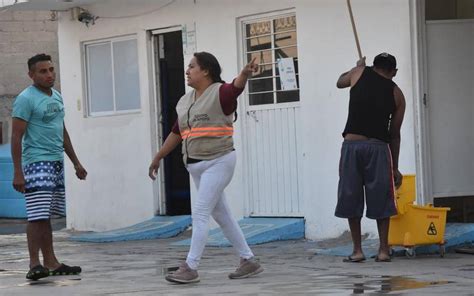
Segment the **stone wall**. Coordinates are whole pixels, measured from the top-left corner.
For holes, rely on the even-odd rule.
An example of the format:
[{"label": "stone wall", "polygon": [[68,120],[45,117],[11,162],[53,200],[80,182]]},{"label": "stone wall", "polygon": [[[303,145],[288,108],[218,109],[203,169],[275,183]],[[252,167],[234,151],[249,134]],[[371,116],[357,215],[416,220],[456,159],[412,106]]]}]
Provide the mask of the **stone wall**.
[{"label": "stone wall", "polygon": [[[59,71],[58,58],[57,22],[52,19],[51,11],[4,11],[0,13],[0,121],[4,122],[3,126],[7,126],[7,130],[4,129],[4,134],[10,135],[12,102],[15,96],[31,83],[27,73],[27,60],[32,56],[39,53],[45,53],[51,55]],[[57,72],[57,83],[55,87],[59,90],[59,72]],[[6,140],[4,135],[3,143]]]}]

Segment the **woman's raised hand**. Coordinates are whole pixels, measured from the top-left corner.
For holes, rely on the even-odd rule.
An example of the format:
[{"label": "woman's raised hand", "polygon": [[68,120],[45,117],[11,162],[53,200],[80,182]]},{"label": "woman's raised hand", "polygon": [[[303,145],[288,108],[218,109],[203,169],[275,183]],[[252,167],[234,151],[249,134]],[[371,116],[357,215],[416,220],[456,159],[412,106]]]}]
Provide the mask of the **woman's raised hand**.
[{"label": "woman's raised hand", "polygon": [[256,57],[255,57],[247,64],[246,64],[242,70],[242,71],[245,75],[250,76],[254,73],[258,71],[259,67],[257,63],[255,63]]}]

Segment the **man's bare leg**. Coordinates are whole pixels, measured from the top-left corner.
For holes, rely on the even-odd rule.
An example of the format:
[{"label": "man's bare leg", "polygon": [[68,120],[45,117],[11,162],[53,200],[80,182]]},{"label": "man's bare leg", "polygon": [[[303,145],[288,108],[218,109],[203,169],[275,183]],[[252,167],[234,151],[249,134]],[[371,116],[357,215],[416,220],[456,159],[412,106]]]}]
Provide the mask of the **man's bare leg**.
[{"label": "man's bare leg", "polygon": [[378,255],[378,259],[383,261],[384,260],[390,259],[390,252],[388,242],[388,238],[389,226],[390,218],[386,218],[382,219],[377,219],[377,224],[380,242],[380,245]]},{"label": "man's bare leg", "polygon": [[47,220],[41,220],[37,221],[28,222],[27,227],[27,239],[30,261],[30,269],[36,266],[41,265],[39,258],[39,251],[43,245],[44,235],[48,228],[47,224]]},{"label": "man's bare leg", "polygon": [[55,255],[53,245],[53,240],[52,231],[51,220],[47,220],[47,224],[43,239],[43,243],[41,247],[42,252],[44,261],[44,266],[50,270],[54,270],[58,268],[60,264]]},{"label": "man's bare leg", "polygon": [[353,251],[351,255],[352,260],[353,259],[360,259],[365,258],[362,248],[361,243],[361,218],[349,218],[348,220],[351,233],[351,235],[353,243]]}]

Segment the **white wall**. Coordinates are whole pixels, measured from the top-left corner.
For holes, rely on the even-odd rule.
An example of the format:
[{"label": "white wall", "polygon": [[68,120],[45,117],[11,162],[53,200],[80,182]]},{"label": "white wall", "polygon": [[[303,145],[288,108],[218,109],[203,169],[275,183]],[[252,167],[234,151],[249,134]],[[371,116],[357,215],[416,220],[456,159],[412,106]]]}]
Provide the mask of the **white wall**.
[{"label": "white wall", "polygon": [[[142,113],[92,118],[84,118],[84,98],[80,42],[105,37],[125,34],[123,30],[102,33],[97,30],[84,30],[81,24],[69,21],[69,18],[63,16],[59,27],[60,53],[61,69],[65,71],[63,94],[66,111],[66,123],[76,151],[83,165],[88,171],[87,181],[81,182],[75,178],[73,169],[69,164],[66,173],[68,227],[79,230],[107,230],[133,224],[153,217],[155,212],[152,190],[152,185],[147,176],[147,170],[151,156],[151,146],[149,108],[149,83],[146,72],[140,74],[140,85]],[[125,33],[138,33],[139,55],[140,69],[147,69],[145,33],[130,30]]]},{"label": "white wall", "polygon": [[[14,98],[25,88],[31,84],[31,79],[28,77],[27,60],[31,57],[39,53],[46,53],[52,56],[53,62],[58,66],[57,22],[50,20],[52,14],[48,11],[20,11],[2,10],[0,14],[0,120],[3,124],[3,143],[10,143],[11,131],[11,113]],[[60,73],[57,69],[57,76],[55,88],[60,90]]]},{"label": "white wall", "polygon": [[[312,239],[336,236],[347,229],[347,222],[333,216],[337,197],[338,165],[342,131],[347,115],[348,91],[336,89],[335,82],[340,74],[355,64],[357,53],[344,0],[253,1],[207,0],[190,1],[179,0],[165,8],[138,18],[100,19],[90,28],[70,19],[68,13],[61,16],[59,35],[61,57],[63,89],[67,111],[67,121],[78,153],[90,173],[88,181],[82,183],[73,179],[72,170],[68,169],[68,226],[83,230],[97,230],[114,228],[144,220],[152,216],[155,211],[151,184],[145,175],[151,156],[150,117],[147,109],[150,101],[147,66],[152,60],[147,60],[145,30],[196,22],[197,51],[208,51],[214,53],[223,67],[223,78],[229,82],[238,72],[239,66],[237,45],[236,18],[281,9],[296,8],[301,92],[302,148],[300,157],[302,181],[301,186],[307,229],[306,236]],[[139,33],[139,48],[143,113],[132,115],[87,119],[76,109],[76,100],[83,100],[81,73],[80,42],[89,40],[121,35],[130,33]],[[405,93],[407,100],[407,110],[403,133],[400,167],[403,173],[415,173],[412,90],[408,0],[358,0],[353,5],[363,52],[370,62],[377,53],[388,51],[397,56],[400,70],[396,81]],[[132,10],[123,0],[99,4],[88,8],[97,16],[122,16],[155,9],[165,2],[135,1]],[[244,179],[242,163],[238,162],[234,178],[226,192],[235,216],[240,217],[247,214],[242,196]],[[240,124],[236,124],[235,142],[239,160],[243,158]],[[364,231],[375,232],[375,222],[364,223]],[[191,56],[185,56],[186,66]]]},{"label": "white wall", "polygon": [[[358,57],[345,0],[323,0],[315,2],[309,1],[298,1],[297,14],[299,29],[298,33],[300,60],[301,90],[302,104],[301,117],[306,127],[303,138],[304,178],[303,187],[305,206],[308,210],[306,217],[307,237],[316,238],[335,236],[348,229],[346,221],[334,217],[334,210],[337,199],[338,165],[342,138],[341,134],[347,117],[349,90],[339,90],[334,86],[340,74],[354,66]],[[400,170],[404,173],[415,173],[413,109],[410,49],[409,10],[408,1],[390,0],[391,1],[358,0],[351,3],[363,53],[367,58],[367,64],[371,66],[374,55],[387,50],[398,58],[398,76],[395,80],[405,94],[407,102],[406,116],[402,130],[402,144],[400,156]],[[363,231],[376,232],[376,225],[374,221],[363,219]]]}]

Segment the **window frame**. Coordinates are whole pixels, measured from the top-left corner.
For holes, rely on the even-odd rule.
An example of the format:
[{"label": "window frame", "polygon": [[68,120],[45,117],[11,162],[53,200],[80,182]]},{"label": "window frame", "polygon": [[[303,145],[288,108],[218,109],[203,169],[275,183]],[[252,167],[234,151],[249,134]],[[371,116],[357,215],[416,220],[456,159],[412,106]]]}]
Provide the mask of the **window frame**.
[{"label": "window frame", "polygon": [[[272,79],[273,87],[271,91],[255,92],[250,92],[249,86],[248,84],[245,91],[246,95],[246,99],[245,103],[246,109],[250,111],[255,110],[276,109],[294,107],[300,106],[301,96],[301,92],[300,81],[297,89],[299,97],[298,101],[277,103],[277,93],[284,91],[277,89],[277,79],[281,76],[276,74],[276,64],[278,63],[275,57],[275,50],[281,48],[287,48],[296,47],[296,51],[298,52],[298,41],[294,44],[279,47],[275,47],[274,36],[281,34],[293,32],[298,32],[298,26],[293,30],[286,30],[279,32],[275,32],[274,27],[274,21],[281,18],[294,16],[296,20],[296,13],[293,8],[291,10],[271,12],[269,13],[246,17],[243,17],[238,20],[240,29],[239,36],[238,34],[241,51],[242,66],[246,65],[248,54],[258,52],[271,51],[272,61],[273,62],[261,64],[260,66],[272,66],[272,75],[258,78],[249,78],[249,81],[263,79]],[[246,33],[246,25],[254,23],[267,22],[265,21],[270,21],[271,33],[266,33],[256,36],[249,37]],[[248,51],[247,40],[258,37],[269,36],[271,40],[271,46],[272,47],[260,50]],[[259,93],[273,93],[273,102],[266,104],[260,104],[250,105],[250,95]],[[296,75],[298,81],[300,78],[299,71]],[[299,63],[299,56],[293,58]]]},{"label": "window frame", "polygon": [[[81,47],[82,51],[84,85],[85,97],[83,101],[85,106],[84,111],[84,116],[93,118],[98,117],[114,116],[141,113],[142,111],[141,93],[140,84],[140,72],[138,50],[138,39],[136,34],[131,35],[105,38],[83,42]],[[138,80],[139,81],[138,88],[139,92],[137,98],[141,108],[135,109],[121,110],[117,110],[115,83],[114,52],[113,42],[129,41],[131,40],[135,40],[137,47],[137,54]],[[105,111],[93,112],[91,109],[92,104],[91,91],[91,86],[89,82],[90,72],[90,61],[88,53],[88,47],[103,45],[105,44],[110,44],[111,69],[112,71],[112,86],[113,106],[113,110],[109,111]]]}]

